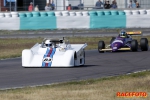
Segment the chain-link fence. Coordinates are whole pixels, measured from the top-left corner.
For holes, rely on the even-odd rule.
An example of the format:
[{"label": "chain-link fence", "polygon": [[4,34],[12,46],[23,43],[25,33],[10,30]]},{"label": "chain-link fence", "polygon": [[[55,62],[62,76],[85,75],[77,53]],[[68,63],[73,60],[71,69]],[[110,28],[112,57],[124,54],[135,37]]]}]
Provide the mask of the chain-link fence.
[{"label": "chain-link fence", "polygon": [[[0,0],[0,11],[28,11],[28,7],[30,4],[30,2],[33,2],[33,6],[38,5],[40,11],[44,11],[45,9],[46,4],[48,3],[54,6],[54,8],[53,10],[59,11],[57,10],[68,10],[68,6],[72,7],[71,8],[70,10],[89,10],[98,9],[95,6],[97,1],[100,1],[98,0]],[[133,4],[135,0],[99,0],[103,3],[101,6],[101,9],[105,9],[104,5],[102,5],[105,4],[105,1],[109,1],[110,5],[111,5],[113,1],[116,1],[117,5],[117,8],[115,9],[129,9],[130,1],[132,1]],[[139,8],[137,9],[141,8],[139,9],[149,9],[150,7],[150,0],[136,0],[139,4]]]}]

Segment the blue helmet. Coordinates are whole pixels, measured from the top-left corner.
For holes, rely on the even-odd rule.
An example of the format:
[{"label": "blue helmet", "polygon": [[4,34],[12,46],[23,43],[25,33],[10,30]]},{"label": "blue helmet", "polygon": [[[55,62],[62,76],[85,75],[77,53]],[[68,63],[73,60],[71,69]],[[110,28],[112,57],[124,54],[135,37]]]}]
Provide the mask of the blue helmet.
[{"label": "blue helmet", "polygon": [[126,37],[127,35],[126,31],[125,30],[121,30],[119,36],[122,37]]}]

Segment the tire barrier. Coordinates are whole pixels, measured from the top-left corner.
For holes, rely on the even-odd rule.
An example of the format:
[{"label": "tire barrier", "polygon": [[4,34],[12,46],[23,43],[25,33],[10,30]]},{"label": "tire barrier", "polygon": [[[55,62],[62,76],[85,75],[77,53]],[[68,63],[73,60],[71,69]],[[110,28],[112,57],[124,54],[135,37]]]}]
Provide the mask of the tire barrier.
[{"label": "tire barrier", "polygon": [[150,28],[150,10],[146,9],[141,9],[139,10],[121,10],[123,11],[115,10],[110,10],[90,11],[66,11],[46,12],[15,12],[7,13],[9,12],[1,13],[0,14],[0,30],[29,30],[48,29],[81,29],[85,28],[87,29],[106,28]]}]

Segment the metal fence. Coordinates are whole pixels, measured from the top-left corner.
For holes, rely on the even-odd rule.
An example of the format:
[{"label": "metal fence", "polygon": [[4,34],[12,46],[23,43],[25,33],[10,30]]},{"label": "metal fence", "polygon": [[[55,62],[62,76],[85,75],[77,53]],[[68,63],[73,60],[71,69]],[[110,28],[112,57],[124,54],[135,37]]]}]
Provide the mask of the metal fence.
[{"label": "metal fence", "polygon": [[[0,3],[1,7],[0,5],[0,11],[28,11],[28,7],[31,1],[32,3],[33,1],[33,6],[38,5],[40,11],[44,11],[45,9],[46,4],[49,3],[53,3],[55,7],[54,7],[56,11],[61,10],[67,10],[68,5],[70,4],[71,6],[71,10],[91,10],[95,9],[95,5],[98,0],[0,0],[1,1]],[[116,0],[118,8],[116,9],[128,9],[129,2],[132,1],[130,0]],[[150,0],[136,0],[139,2],[140,8],[141,9],[149,9],[150,7]],[[113,0],[109,0],[111,5]],[[106,0],[100,0],[103,2]],[[132,0],[133,1],[135,0]],[[102,7],[103,9],[103,6]]]}]

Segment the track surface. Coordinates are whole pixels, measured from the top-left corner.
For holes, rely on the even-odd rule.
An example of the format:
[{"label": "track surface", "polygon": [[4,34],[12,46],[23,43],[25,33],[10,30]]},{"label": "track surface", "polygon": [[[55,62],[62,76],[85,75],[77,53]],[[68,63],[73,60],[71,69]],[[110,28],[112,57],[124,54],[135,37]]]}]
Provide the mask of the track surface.
[{"label": "track surface", "polygon": [[[39,38],[37,37],[46,38],[55,38],[70,37],[75,37],[73,36],[80,37],[96,37],[111,36],[117,36],[118,34],[118,32],[90,32],[87,31],[83,32],[79,32],[81,33],[77,32],[79,33],[69,32],[64,33],[60,32],[53,33],[51,32],[47,32],[43,33],[41,32],[36,34],[28,32],[30,33],[27,34],[23,34],[25,33],[21,34],[0,34],[0,38]],[[150,35],[150,32],[148,31],[141,31],[143,32],[143,36],[145,36]]]},{"label": "track surface", "polygon": [[32,86],[37,85],[50,84],[59,82],[63,82],[75,80],[79,80],[97,78],[117,75],[129,73],[137,71],[147,70],[150,69],[150,59],[149,54],[150,56],[150,51],[144,52],[123,52],[111,53],[107,53],[99,54],[97,50],[94,50],[90,51],[86,51],[86,62],[85,66],[80,67],[68,68],[23,68],[21,65],[21,58],[10,59],[4,60],[0,60],[0,89],[13,88],[17,87]]}]

